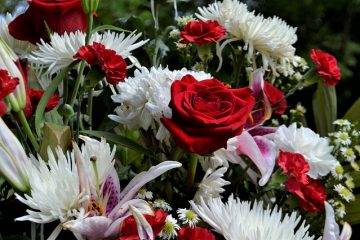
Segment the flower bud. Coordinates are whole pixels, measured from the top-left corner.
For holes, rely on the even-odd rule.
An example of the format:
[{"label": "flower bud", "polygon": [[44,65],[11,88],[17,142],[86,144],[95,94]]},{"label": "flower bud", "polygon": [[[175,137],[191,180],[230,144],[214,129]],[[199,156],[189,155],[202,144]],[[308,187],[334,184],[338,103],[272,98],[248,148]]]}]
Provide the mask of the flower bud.
[{"label": "flower bud", "polygon": [[26,171],[28,164],[30,164],[30,161],[25,152],[22,146],[16,137],[7,126],[0,117],[0,174],[16,189],[20,191],[25,192],[29,189],[28,175]]},{"label": "flower bud", "polygon": [[15,78],[15,77],[19,79],[19,83],[14,92],[10,94],[9,94],[8,98],[10,102],[13,111],[18,112],[24,108],[26,104],[26,88],[25,84],[24,75],[15,62],[19,59],[18,58],[17,56],[9,46],[0,38],[0,69],[5,70],[9,71],[8,72],[11,77]]},{"label": "flower bud", "polygon": [[93,14],[97,9],[99,4],[99,0],[82,0],[82,4],[84,12],[88,14]]}]

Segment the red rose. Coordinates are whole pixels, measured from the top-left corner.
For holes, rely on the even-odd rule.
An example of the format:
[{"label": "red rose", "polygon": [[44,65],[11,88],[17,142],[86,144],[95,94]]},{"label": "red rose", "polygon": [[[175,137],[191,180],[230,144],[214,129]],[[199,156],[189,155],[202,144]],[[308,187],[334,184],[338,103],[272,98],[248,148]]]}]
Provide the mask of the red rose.
[{"label": "red rose", "polygon": [[[41,99],[44,93],[44,91],[31,88],[27,90],[27,101],[26,105],[24,109],[24,113],[26,117],[26,118],[30,118],[37,107],[37,106]],[[50,111],[56,107],[59,103],[60,99],[58,95],[55,95],[51,96],[46,106],[45,110],[46,112]]]},{"label": "red rose", "polygon": [[[133,216],[131,216],[124,220],[121,227],[121,232],[123,235],[117,240],[140,240],[138,233],[136,222]],[[154,216],[150,215],[144,215],[144,216],[152,228],[154,236],[154,240],[159,233],[160,233],[163,228],[164,227],[166,218],[168,214],[165,212],[160,210],[156,210]]]},{"label": "red rose", "polygon": [[300,205],[303,210],[311,212],[317,212],[321,211],[324,207],[324,203],[326,200],[326,190],[322,183],[318,180],[315,180],[308,177],[307,183],[301,182],[295,177],[290,177],[286,182],[285,186],[288,191],[295,194],[299,197],[300,201]]},{"label": "red rose", "polygon": [[324,52],[320,50],[316,50],[312,49],[310,52],[310,56],[317,66],[317,71],[319,75],[323,78],[326,84],[334,87],[341,78],[341,72],[338,66],[336,58],[332,55],[328,53]]},{"label": "red rose", "polygon": [[180,80],[175,80],[171,87],[171,100],[169,105],[172,110],[172,119],[161,118],[161,121],[164,125],[171,133],[176,143],[182,148],[193,153],[203,154],[210,153],[220,148],[225,147],[228,139],[237,135],[241,134],[244,125],[255,103],[255,99],[252,95],[252,91],[248,88],[230,89],[217,79],[212,79],[197,81],[192,75],[186,75]]},{"label": "red rose", "polygon": [[84,46],[80,48],[78,52],[74,56],[74,58],[85,61],[91,65],[96,65],[100,67],[104,71],[106,78],[107,82],[113,85],[115,85],[119,82],[124,80],[126,77],[126,68],[127,66],[125,60],[113,50],[106,49],[104,45],[100,43],[94,42],[93,45]]},{"label": "red rose", "polygon": [[74,32],[78,30],[85,32],[87,28],[87,18],[82,8],[81,0],[55,0],[57,1],[49,0],[28,0],[29,6],[25,13],[21,14],[9,24],[9,30],[11,35],[16,38],[22,40],[26,40],[34,43],[40,42],[40,39],[48,40],[48,32],[47,27],[52,31],[61,34],[68,32]]},{"label": "red rose", "polygon": [[180,229],[178,233],[178,240],[216,240],[215,236],[211,233],[211,231],[205,228],[198,227],[192,228],[188,227],[184,227]]},{"label": "red rose", "polygon": [[225,36],[226,31],[217,21],[213,21],[209,20],[204,22],[205,21],[198,21],[194,20],[185,25],[184,29],[185,30],[180,33],[180,36],[184,39],[180,42],[186,44],[190,42],[194,42],[198,45],[200,46],[204,44],[207,44],[215,42],[219,40]]},{"label": "red rose", "polygon": [[310,168],[308,162],[304,159],[303,155],[296,153],[284,152],[280,150],[280,153],[277,159],[278,164],[288,176],[295,176],[298,180],[299,181],[305,183],[308,181],[307,173],[309,172]]},{"label": "red rose", "polygon": [[272,107],[276,109],[275,110],[274,113],[279,114],[283,114],[287,108],[287,103],[285,98],[284,97],[284,93],[280,90],[270,83],[269,83],[266,81],[264,81],[264,91]]}]

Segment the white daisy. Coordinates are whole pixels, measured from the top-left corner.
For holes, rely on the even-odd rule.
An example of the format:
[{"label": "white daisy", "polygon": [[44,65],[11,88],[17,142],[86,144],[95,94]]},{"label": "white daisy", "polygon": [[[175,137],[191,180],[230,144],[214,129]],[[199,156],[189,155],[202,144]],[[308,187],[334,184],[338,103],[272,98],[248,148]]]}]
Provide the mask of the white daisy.
[{"label": "white daisy", "polygon": [[177,220],[174,218],[173,218],[171,214],[166,217],[165,224],[162,230],[159,235],[162,239],[171,239],[176,237],[177,236],[177,232],[180,228],[181,227],[177,224]]},{"label": "white daisy", "polygon": [[152,200],[153,198],[153,193],[144,188],[142,188],[142,190],[141,188],[136,196],[136,198],[138,198],[146,200]]},{"label": "white daisy", "polygon": [[280,126],[276,132],[273,137],[276,144],[282,150],[288,152],[293,152],[302,154],[310,166],[310,170],[308,174],[312,178],[316,179],[327,174],[336,167],[337,161],[331,154],[333,147],[329,145],[328,139],[321,137],[310,129],[303,127],[297,128],[296,123],[294,123],[288,127],[284,125]]},{"label": "white daisy", "polygon": [[197,214],[191,210],[183,208],[181,208],[177,210],[178,216],[180,221],[181,220],[183,225],[188,225],[192,228],[196,226],[196,225],[199,221],[199,218]]},{"label": "white daisy", "polygon": [[33,164],[28,166],[29,182],[31,190],[30,194],[23,197],[17,194],[16,193],[16,198],[21,202],[28,206],[32,210],[27,210],[28,215],[15,219],[19,221],[30,221],[38,223],[47,223],[58,220],[64,222],[68,220],[76,214],[82,211],[81,206],[82,202],[87,200],[89,196],[83,194],[80,190],[80,185],[78,172],[73,154],[68,153],[65,155],[59,147],[55,151],[57,158],[49,147],[48,152],[48,157],[50,159],[46,162],[39,157],[36,159],[32,157]]},{"label": "white daisy", "polygon": [[18,40],[11,36],[9,32],[8,25],[9,23],[15,19],[15,16],[13,16],[9,13],[7,13],[5,17],[0,17],[0,37],[18,56],[22,57],[26,57],[28,53],[32,51],[36,46],[27,41],[24,41]]},{"label": "white daisy", "polygon": [[353,201],[355,198],[354,194],[347,188],[345,187],[341,184],[338,184],[334,186],[334,190],[345,200],[348,202]]},{"label": "white daisy", "polygon": [[[31,52],[33,53],[29,56],[29,60],[37,69],[47,69],[47,73],[50,75],[56,73],[76,60],[73,57],[81,47],[85,45],[85,40],[86,34],[79,31],[72,33],[65,33],[62,35],[55,33],[50,36],[50,42],[46,43],[42,39],[40,44],[38,44],[38,50]],[[130,58],[128,59],[136,65],[137,61],[131,54],[131,51],[144,45],[148,40],[136,42],[140,37],[141,33],[137,34],[134,32],[125,37],[125,33],[116,33],[108,31],[103,34],[96,33],[91,36],[90,45],[94,42],[101,42],[107,49],[111,49],[115,51],[124,58]]]},{"label": "white daisy", "polygon": [[216,170],[210,169],[207,170],[205,175],[203,179],[199,185],[198,184],[198,189],[195,195],[194,200],[195,202],[199,202],[201,198],[207,201],[210,199],[215,198],[221,196],[219,195],[225,191],[223,187],[230,184],[230,182],[223,179],[224,175],[227,170],[226,166],[220,168]]},{"label": "white daisy", "polygon": [[153,207],[159,209],[163,210],[164,211],[171,211],[172,209],[172,207],[163,199],[156,199],[152,204]]},{"label": "white daisy", "polygon": [[171,71],[167,68],[158,67],[158,68],[153,67],[149,70],[144,67],[134,72],[134,77],[127,77],[124,82],[120,82],[116,87],[119,93],[112,96],[113,101],[122,104],[115,109],[116,115],[108,115],[111,119],[126,125],[130,128],[142,128],[146,130],[150,128],[157,132],[157,139],[161,140],[165,140],[169,138],[170,134],[161,123],[160,118],[163,117],[171,118],[172,114],[172,109],[168,106],[171,99],[171,85],[175,80],[179,80],[185,75],[190,74],[198,80],[210,79],[212,76],[204,72],[189,71],[184,68],[180,70]]},{"label": "white daisy", "polygon": [[340,150],[340,151],[347,161],[350,162],[354,161],[356,158],[355,152],[354,152],[352,148],[345,147],[341,147]]},{"label": "white daisy", "polygon": [[215,198],[207,202],[201,200],[201,204],[196,204],[192,201],[190,201],[191,205],[196,213],[207,223],[219,233],[223,235],[226,240],[252,239],[263,240],[286,240],[290,239],[295,240],[305,239],[308,240],[315,238],[308,235],[309,226],[305,225],[305,220],[299,227],[299,222],[301,221],[301,217],[297,217],[295,212],[291,213],[291,215],[287,214],[283,217],[282,211],[276,207],[272,210],[268,207],[264,210],[262,202],[256,202],[253,204],[245,201],[241,202],[240,199],[235,199],[231,195],[226,203],[223,203],[220,198]]},{"label": "white daisy", "polygon": [[336,133],[333,133],[334,138],[335,136],[335,144],[339,146],[347,146],[351,144],[351,142],[352,142],[350,137],[348,133],[346,132],[335,132]]},{"label": "white daisy", "polygon": [[351,124],[348,120],[344,119],[338,119],[333,122],[334,125],[343,126],[351,126]]}]

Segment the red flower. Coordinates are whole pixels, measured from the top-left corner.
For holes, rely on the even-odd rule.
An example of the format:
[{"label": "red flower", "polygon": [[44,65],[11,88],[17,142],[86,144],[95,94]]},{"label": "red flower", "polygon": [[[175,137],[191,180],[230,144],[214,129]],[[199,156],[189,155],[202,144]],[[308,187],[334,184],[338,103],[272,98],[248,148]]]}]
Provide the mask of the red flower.
[{"label": "red flower", "polygon": [[306,183],[300,181],[295,177],[290,177],[286,182],[285,186],[288,191],[297,195],[300,199],[300,205],[303,210],[311,212],[317,212],[321,211],[324,207],[324,203],[326,200],[326,190],[322,183],[318,180],[313,180],[309,176]]},{"label": "red flower", "polygon": [[200,46],[204,44],[207,44],[215,42],[219,40],[225,36],[226,31],[217,21],[213,21],[209,20],[204,22],[205,21],[198,21],[194,20],[185,25],[184,30],[180,34],[183,39],[181,42],[182,43],[186,44],[190,42],[193,42]]},{"label": "red flower", "polygon": [[[44,92],[43,90],[39,90],[31,88],[27,90],[27,102],[24,111],[26,118],[30,118],[37,107],[37,106],[40,101],[42,96],[43,96]],[[55,96],[51,96],[46,106],[45,110],[46,112],[50,111],[56,107],[59,103],[60,99],[58,95],[53,95]]]},{"label": "red flower", "polygon": [[7,106],[5,102],[2,100],[15,90],[16,87],[19,83],[19,79],[17,78],[11,78],[6,70],[0,70],[0,117],[4,115],[7,111]]},{"label": "red flower", "polygon": [[[138,233],[137,226],[134,217],[131,216],[126,219],[125,220],[122,224],[121,229],[122,234],[124,234],[117,240],[140,240]],[[151,226],[154,234],[154,239],[160,233],[163,228],[164,227],[166,218],[168,214],[165,212],[160,210],[156,210],[154,216],[150,215],[144,215],[146,219]]]},{"label": "red flower", "polygon": [[216,240],[215,236],[211,233],[211,231],[205,228],[197,227],[193,228],[187,227],[183,227],[185,228],[181,228],[178,233],[178,240]]},{"label": "red flower", "polygon": [[328,53],[324,52],[320,50],[316,50],[312,49],[310,52],[310,56],[317,66],[317,71],[319,75],[323,78],[326,84],[334,87],[341,78],[341,72],[338,66],[336,58],[332,55]]},{"label": "red flower", "polygon": [[278,164],[288,176],[295,176],[298,180],[299,181],[305,183],[308,181],[307,173],[309,172],[310,168],[308,162],[304,159],[303,155],[296,153],[284,152],[280,150],[280,153],[277,159]]},{"label": "red flower", "polygon": [[9,24],[9,30],[11,35],[16,38],[22,40],[26,40],[34,43],[40,42],[40,39],[48,40],[48,28],[52,31],[61,34],[68,32],[74,32],[78,30],[85,32],[87,28],[87,18],[82,8],[81,0],[59,0],[55,1],[43,0],[28,0],[29,6],[25,13],[21,14]]},{"label": "red flower", "polygon": [[275,107],[275,109],[274,113],[279,114],[283,114],[287,108],[287,103],[285,98],[284,97],[284,93],[280,90],[270,83],[269,83],[266,81],[264,81],[264,91],[272,107]]},{"label": "red flower", "polygon": [[107,80],[110,84],[115,85],[119,82],[124,80],[126,77],[126,68],[127,66],[125,61],[119,54],[118,56],[114,50],[106,49],[104,45],[100,43],[94,42],[93,45],[84,46],[80,48],[78,52],[74,56],[74,58],[85,61],[91,65],[96,65],[100,67],[104,72]]},{"label": "red flower", "polygon": [[241,134],[244,125],[255,103],[255,99],[252,95],[252,91],[248,88],[230,89],[217,79],[212,79],[197,81],[192,75],[186,75],[180,80],[176,80],[171,87],[171,100],[169,105],[172,109],[172,119],[161,118],[161,121],[164,125],[171,133],[176,143],[182,148],[193,153],[203,154],[210,153],[220,148],[225,147],[228,139],[237,135]]}]

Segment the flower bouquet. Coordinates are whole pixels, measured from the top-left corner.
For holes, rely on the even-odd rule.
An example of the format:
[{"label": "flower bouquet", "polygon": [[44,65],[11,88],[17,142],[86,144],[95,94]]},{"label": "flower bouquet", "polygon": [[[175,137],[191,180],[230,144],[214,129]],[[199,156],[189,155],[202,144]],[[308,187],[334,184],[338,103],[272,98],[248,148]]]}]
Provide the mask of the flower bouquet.
[{"label": "flower bouquet", "polygon": [[[176,0],[172,1],[176,20],[166,26],[157,19],[162,7],[157,1],[150,1],[147,6],[153,17],[147,25],[135,17],[118,21],[113,25],[103,25],[97,21],[97,8],[104,2],[97,0],[29,0],[27,9],[16,16],[6,13],[0,20],[0,147],[1,205],[19,210],[14,215],[8,214],[1,208],[1,218],[19,229],[11,233],[3,227],[0,232],[2,239],[116,239],[120,240],[153,239],[207,240],[218,239],[234,240],[299,239],[347,240],[352,236],[351,219],[359,214],[356,193],[359,182],[360,133],[357,116],[359,104],[352,106],[343,119],[338,119],[335,86],[342,77],[335,56],[320,50],[310,50],[309,56],[297,56],[294,44],[297,40],[296,29],[277,17],[265,17],[237,0],[224,0],[199,7],[197,11],[178,16]],[[314,115],[313,131],[305,119],[306,110],[299,100],[288,102],[294,94],[310,86],[315,90],[312,99]]]}]

